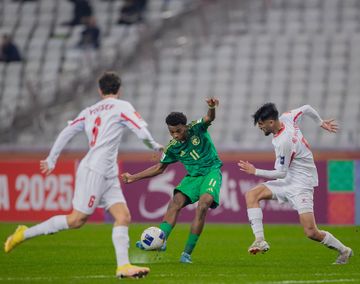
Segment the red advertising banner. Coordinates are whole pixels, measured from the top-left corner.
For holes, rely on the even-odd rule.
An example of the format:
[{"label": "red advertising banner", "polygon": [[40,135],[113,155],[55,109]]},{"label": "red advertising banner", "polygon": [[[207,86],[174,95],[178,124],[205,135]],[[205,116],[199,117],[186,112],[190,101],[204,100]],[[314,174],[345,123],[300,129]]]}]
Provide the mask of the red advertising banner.
[{"label": "red advertising banner", "polygon": [[[0,162],[0,221],[42,221],[54,215],[71,213],[72,207],[72,199],[74,190],[76,161],[59,162],[51,175],[45,176],[40,173],[38,160],[33,162]],[[171,166],[161,175],[131,184],[122,185],[132,217],[133,222],[151,222],[156,223],[160,221],[165,213],[174,189],[186,173],[181,164],[177,163]],[[217,209],[209,211],[207,218],[208,222],[248,223],[244,193],[263,180],[257,177],[248,175],[240,171],[235,161],[233,162],[225,162],[222,169],[223,177],[221,192],[220,205]],[[298,223],[297,213],[288,205],[279,205],[277,201],[267,201],[261,203],[264,215],[264,222],[273,223]],[[320,185],[315,191],[315,215],[318,223],[327,223],[327,195],[326,161],[317,163]],[[122,172],[134,173],[142,170],[153,164],[148,162],[124,162],[119,165]],[[194,216],[196,203],[183,209],[179,217],[179,221],[190,222]],[[97,209],[91,218],[91,221],[98,221],[109,220],[102,209]],[[256,167],[267,169],[273,169],[273,163],[269,162],[254,163]]]},{"label": "red advertising banner", "polygon": [[[172,196],[174,188],[180,181],[186,173],[181,164],[178,163],[170,166],[163,174],[158,176],[131,184],[127,184],[123,185],[123,190],[134,222],[159,222],[166,211],[168,203]],[[232,162],[225,162],[222,169],[223,177],[220,199],[220,206],[214,210],[210,210],[207,217],[207,221],[214,222],[243,223],[248,223],[244,193],[264,180],[255,176],[245,174],[239,170],[236,161]],[[298,223],[298,216],[297,212],[293,210],[289,204],[280,205],[276,200],[264,201],[260,204],[263,208],[264,222],[273,223]],[[317,165],[319,177],[319,186],[315,189],[314,204],[315,215],[318,223],[327,223],[327,193],[326,162],[319,162]],[[133,173],[140,171],[151,165],[151,163],[131,162],[123,163],[123,171]],[[195,203],[184,208],[180,214],[179,221],[190,222],[194,216],[196,205]],[[273,162],[261,162],[259,163],[254,163],[256,167],[266,169],[273,169]]]},{"label": "red advertising banner", "polygon": [[70,213],[72,209],[72,201],[74,186],[74,162],[63,162],[59,163],[53,173],[49,176],[45,176],[40,173],[38,160],[33,162],[0,162],[0,221],[37,221],[46,219],[54,215]]}]

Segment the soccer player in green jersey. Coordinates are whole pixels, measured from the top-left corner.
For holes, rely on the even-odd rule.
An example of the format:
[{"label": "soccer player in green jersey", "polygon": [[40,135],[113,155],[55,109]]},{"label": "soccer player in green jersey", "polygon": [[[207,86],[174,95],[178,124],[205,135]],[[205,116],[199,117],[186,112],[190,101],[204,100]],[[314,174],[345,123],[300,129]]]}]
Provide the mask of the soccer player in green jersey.
[{"label": "soccer player in green jersey", "polygon": [[[178,216],[182,208],[198,201],[195,217],[192,223],[190,233],[183,252],[181,255],[180,262],[185,263],[192,263],[191,254],[203,229],[207,212],[209,208],[215,209],[219,204],[219,197],[222,178],[221,169],[222,163],[218,156],[211,138],[207,130],[211,123],[215,118],[215,109],[218,105],[218,99],[210,98],[206,100],[208,107],[208,113],[202,118],[187,125],[187,117],[182,112],[173,112],[168,115],[166,119],[166,123],[170,133],[173,138],[166,147],[160,162],[153,166],[148,168],[141,172],[134,174],[125,173],[121,175],[122,180],[126,183],[134,182],[146,178],[155,176],[163,173],[169,164],[179,161],[184,165],[188,173],[176,187],[174,191],[173,197],[169,204],[166,212],[160,225],[160,229],[164,232],[167,240],[175,225]],[[137,242],[137,247],[142,248],[141,243]],[[166,242],[162,249],[166,250]]]}]

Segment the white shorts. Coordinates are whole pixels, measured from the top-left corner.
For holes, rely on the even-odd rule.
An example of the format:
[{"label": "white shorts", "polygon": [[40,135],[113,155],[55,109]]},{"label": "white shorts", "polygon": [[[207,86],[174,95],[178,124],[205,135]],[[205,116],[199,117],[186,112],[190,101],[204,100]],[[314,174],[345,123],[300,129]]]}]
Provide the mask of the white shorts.
[{"label": "white shorts", "polygon": [[104,207],[107,211],[114,203],[127,203],[123,195],[118,177],[111,178],[107,178],[100,174],[99,174],[88,168],[80,165],[77,171],[76,176],[76,180],[74,196],[73,201],[73,208],[87,215],[91,215],[97,207]]},{"label": "white shorts", "polygon": [[262,183],[271,191],[273,195],[273,199],[277,200],[281,203],[288,202],[291,204],[293,209],[297,210],[299,214],[313,212],[313,198],[314,188],[303,188],[297,187],[286,181],[282,179],[274,180]]}]

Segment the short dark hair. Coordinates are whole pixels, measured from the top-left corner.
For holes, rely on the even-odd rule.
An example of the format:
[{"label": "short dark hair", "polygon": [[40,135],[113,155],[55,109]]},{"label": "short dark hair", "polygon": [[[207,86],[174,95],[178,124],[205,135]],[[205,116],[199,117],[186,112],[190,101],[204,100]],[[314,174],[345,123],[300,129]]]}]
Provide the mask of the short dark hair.
[{"label": "short dark hair", "polygon": [[103,95],[117,94],[121,85],[121,79],[119,75],[114,72],[108,71],[110,72],[105,72],[99,79],[98,84],[99,82],[99,87]]},{"label": "short dark hair", "polygon": [[254,119],[254,125],[255,125],[260,121],[264,121],[270,119],[274,120],[278,120],[278,116],[279,114],[277,109],[274,103],[266,103],[260,107],[252,116]]},{"label": "short dark hair", "polygon": [[176,126],[180,124],[185,125],[187,124],[187,118],[183,113],[179,112],[171,112],[166,118],[166,124],[172,126]]}]

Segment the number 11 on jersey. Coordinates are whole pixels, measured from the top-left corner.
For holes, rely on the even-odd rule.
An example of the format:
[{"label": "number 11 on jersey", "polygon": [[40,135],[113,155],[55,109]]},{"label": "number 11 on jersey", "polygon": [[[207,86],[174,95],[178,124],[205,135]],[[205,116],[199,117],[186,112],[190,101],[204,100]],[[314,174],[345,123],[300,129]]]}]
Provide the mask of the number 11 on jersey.
[{"label": "number 11 on jersey", "polygon": [[200,157],[198,153],[194,150],[192,150],[191,152],[190,150],[190,155],[194,160],[198,160]]}]

